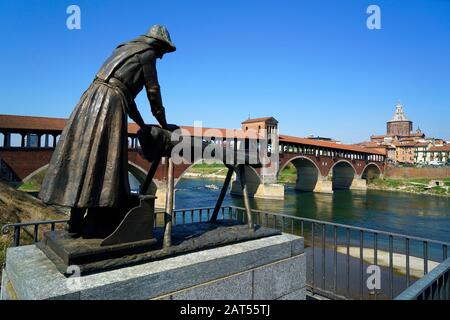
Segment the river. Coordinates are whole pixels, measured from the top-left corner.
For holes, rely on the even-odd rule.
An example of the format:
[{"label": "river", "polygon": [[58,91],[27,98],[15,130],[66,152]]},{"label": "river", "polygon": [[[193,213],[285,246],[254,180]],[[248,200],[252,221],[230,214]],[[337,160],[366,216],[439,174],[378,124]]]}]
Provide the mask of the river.
[{"label": "river", "polygon": [[[371,190],[364,192],[359,191],[339,190],[332,194],[310,193],[297,192],[292,185],[286,185],[285,200],[250,199],[252,208],[271,212],[285,213],[291,215],[381,230],[442,241],[450,242],[450,198],[446,197],[413,194],[398,192]],[[204,187],[213,184],[221,187],[222,181],[203,178],[198,179],[184,178],[177,184],[176,198],[175,202],[176,208],[208,207],[214,205],[220,191]],[[224,201],[224,205],[244,206],[241,198],[231,197],[228,193]]]}]

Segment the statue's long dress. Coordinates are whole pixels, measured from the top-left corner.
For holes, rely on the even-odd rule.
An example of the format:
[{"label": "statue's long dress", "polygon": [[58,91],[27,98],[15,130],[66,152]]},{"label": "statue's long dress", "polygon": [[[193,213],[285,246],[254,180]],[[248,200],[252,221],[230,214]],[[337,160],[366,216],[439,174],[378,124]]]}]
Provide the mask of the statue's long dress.
[{"label": "statue's long dress", "polygon": [[106,84],[94,81],[83,95],[71,115],[54,152],[45,178],[39,196],[44,203],[83,208],[92,207],[118,207],[129,192],[129,188],[127,164],[127,116],[124,111],[128,102],[123,94],[116,89]]},{"label": "statue's long dress", "polygon": [[[153,41],[144,37],[140,37],[135,40],[118,47],[113,54],[104,64],[97,74],[97,78],[103,81],[94,81],[84,93],[71,115],[52,156],[39,196],[44,203],[81,208],[108,207],[117,207],[123,205],[129,193],[127,153],[128,149],[127,120],[127,114],[137,111],[134,98],[144,85],[157,83],[154,52],[148,42]],[[112,76],[122,81],[129,90],[127,95],[121,90],[106,83]],[[147,66],[151,70],[149,79],[144,77],[143,66]]]}]

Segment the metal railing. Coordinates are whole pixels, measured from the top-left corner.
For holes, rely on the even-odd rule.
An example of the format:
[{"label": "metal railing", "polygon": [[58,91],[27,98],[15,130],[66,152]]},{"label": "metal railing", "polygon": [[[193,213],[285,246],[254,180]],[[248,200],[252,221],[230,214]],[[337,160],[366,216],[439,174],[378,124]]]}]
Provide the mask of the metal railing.
[{"label": "metal railing", "polygon": [[[46,226],[50,226],[51,231],[55,230],[57,224],[63,224],[67,223],[68,219],[58,219],[56,220],[33,221],[18,223],[5,224],[1,229],[1,234],[4,235],[9,234],[12,229],[14,231],[12,246],[20,246],[21,240],[22,231],[24,231],[30,237],[31,237],[33,242],[37,242],[40,241],[39,230],[40,232],[40,227]],[[30,232],[27,228],[32,227],[33,231]]]},{"label": "metal railing", "polygon": [[[332,299],[393,299],[402,292],[448,257],[449,243],[384,231],[329,222],[277,213],[273,213],[257,210],[252,210],[254,220],[257,224],[304,237],[305,241],[305,251],[307,255],[307,282],[311,294],[317,294]],[[367,281],[370,275],[368,271],[369,266],[380,267],[380,287],[368,288]],[[245,208],[232,207],[232,215],[243,221],[245,220]]]},{"label": "metal railing", "polygon": [[395,300],[450,300],[450,258],[448,258],[427,274],[395,298]]},{"label": "metal railing", "polygon": [[[422,288],[426,298],[430,296],[435,297],[437,289],[440,297],[448,287],[448,243],[395,233],[318,220],[256,210],[252,210],[253,220],[258,225],[272,228],[288,233],[305,237],[305,252],[307,256],[307,283],[310,293],[319,295],[332,299],[393,299],[407,289]],[[27,234],[34,242],[39,241],[39,228],[43,226],[54,230],[56,225],[66,223],[67,219],[7,224],[1,230],[3,235],[14,230],[12,245],[18,247],[21,243],[21,229],[28,229]],[[214,211],[214,207],[175,209],[173,225],[208,221]],[[229,219],[245,222],[246,216],[244,207],[225,206],[220,209],[218,219]],[[367,280],[370,275],[367,271],[369,266],[378,266],[380,271],[381,287],[368,288]],[[164,211],[156,211],[155,227],[164,225]],[[412,297],[411,294],[399,297]]]},{"label": "metal railing", "polygon": [[[4,235],[10,234],[12,230],[13,232],[12,246],[20,246],[22,241],[24,240],[22,236],[25,232],[27,240],[31,240],[32,244],[41,240],[42,227],[48,227],[51,231],[55,230],[57,225],[67,223],[69,219],[58,219],[56,220],[33,221],[5,224],[1,229],[0,233]],[[204,222],[209,220],[215,207],[203,207],[201,208],[180,209],[174,210],[174,225],[198,222]],[[218,217],[220,219],[235,219],[237,218],[232,216],[232,211],[231,207],[221,207]],[[156,216],[154,223],[155,227],[164,226],[164,210],[158,210],[155,212]]]}]

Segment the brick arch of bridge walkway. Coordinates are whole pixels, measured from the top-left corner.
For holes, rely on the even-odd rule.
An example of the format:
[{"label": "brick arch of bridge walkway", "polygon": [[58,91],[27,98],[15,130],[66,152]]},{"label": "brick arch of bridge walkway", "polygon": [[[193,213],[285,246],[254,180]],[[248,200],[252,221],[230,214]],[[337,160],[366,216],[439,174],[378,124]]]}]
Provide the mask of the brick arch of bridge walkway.
[{"label": "brick arch of bridge walkway", "polygon": [[283,169],[291,162],[297,169],[296,190],[305,191],[330,192],[336,189],[365,189],[366,183],[364,179],[368,179],[368,170],[375,170],[373,175],[378,176],[382,175],[384,171],[377,163],[358,160],[322,158],[316,156],[300,155],[293,155],[289,157],[283,157],[280,166],[277,176],[278,179]]},{"label": "brick arch of bridge walkway", "polygon": [[[24,182],[30,179],[47,168],[52,156],[54,148],[6,148],[1,151],[1,156],[2,160],[18,179],[18,182]],[[140,155],[136,149],[128,149],[128,171],[132,173],[141,184],[144,180],[150,167],[150,163]],[[167,168],[167,162],[162,162],[156,172],[150,193],[156,194],[155,189],[159,189],[164,193]],[[184,174],[195,164],[204,159],[199,159],[192,164],[188,163],[178,164],[174,166],[174,171],[176,184]],[[258,172],[251,168],[246,171],[247,179],[257,187],[261,182]],[[162,192],[158,195],[162,198]]]},{"label": "brick arch of bridge walkway", "polygon": [[[19,180],[21,182],[28,180],[35,175],[45,169],[48,165],[51,159],[54,149],[52,148],[6,148],[1,151],[1,160],[14,174]],[[137,151],[130,149],[128,152],[128,159],[129,163],[145,172],[150,168],[150,163],[139,155]],[[160,166],[157,171],[155,177],[158,180],[164,180],[164,170],[163,166]],[[180,165],[175,168],[175,175],[177,178],[177,173],[179,174],[185,170],[188,165]],[[140,172],[135,170],[132,172]]]},{"label": "brick arch of bridge walkway", "polygon": [[[150,189],[148,193],[156,196],[156,207],[161,208],[165,207],[166,195],[166,182],[167,162],[163,161],[158,168],[154,178]],[[150,164],[138,155],[131,160],[129,159],[129,170],[138,180],[141,184],[145,179]],[[258,188],[263,184],[259,172],[254,167],[246,166],[245,171],[249,196],[253,197],[258,190]],[[200,158],[191,163],[174,164],[175,187],[187,172],[195,165],[204,160],[203,158]],[[230,191],[232,195],[241,195],[239,176],[235,174],[235,180],[232,182]]]},{"label": "brick arch of bridge walkway", "polygon": [[[146,177],[147,171],[143,168],[139,166],[134,163],[129,161],[128,164],[128,172],[132,174],[141,184],[143,183]],[[37,169],[21,180],[24,183],[28,181],[34,177],[48,168],[49,164],[48,163]],[[151,192],[148,193],[150,194],[154,194],[156,189],[161,184],[159,183],[161,182],[153,180],[151,188]]]},{"label": "brick arch of bridge walkway", "polygon": [[364,179],[364,175],[367,171],[369,169],[372,167],[376,167],[378,170],[378,175],[380,176],[384,174],[384,167],[374,162],[370,162],[366,164],[366,165],[363,169],[361,173],[361,178],[362,176]]},{"label": "brick arch of bridge walkway", "polygon": [[333,158],[321,156],[308,155],[288,154],[281,154],[280,157],[280,168],[278,172],[278,177],[280,173],[287,165],[289,163],[296,159],[305,159],[309,161],[314,164],[317,169],[322,177],[327,177],[332,171],[332,169],[336,164],[344,161],[350,165],[354,169],[355,173],[360,178],[367,167],[371,165],[375,165],[379,170],[381,175],[384,174],[384,167],[373,161],[368,161],[357,159],[353,159]]},{"label": "brick arch of bridge walkway", "polygon": [[[14,175],[19,180],[14,183],[26,182],[47,168],[54,150],[53,148],[15,148],[8,150],[2,150],[2,160],[8,168]],[[150,163],[145,159],[135,150],[128,149],[128,170],[141,184],[145,179],[148,171],[150,167]],[[166,188],[165,179],[167,167],[167,163],[161,163],[156,172],[148,193],[157,196],[156,206],[160,208],[165,206],[165,190]],[[193,164],[180,164],[174,166],[175,179],[178,182],[182,176]]]}]

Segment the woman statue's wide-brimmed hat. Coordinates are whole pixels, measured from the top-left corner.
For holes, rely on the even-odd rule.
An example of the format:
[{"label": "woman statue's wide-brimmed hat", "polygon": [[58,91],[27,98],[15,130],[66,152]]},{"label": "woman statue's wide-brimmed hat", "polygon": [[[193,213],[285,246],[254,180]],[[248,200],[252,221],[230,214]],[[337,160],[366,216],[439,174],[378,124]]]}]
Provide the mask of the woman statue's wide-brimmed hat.
[{"label": "woman statue's wide-brimmed hat", "polygon": [[172,43],[170,35],[166,27],[165,26],[156,24],[157,25],[154,25],[150,28],[145,36],[161,41],[164,45],[167,52],[172,52],[176,51],[176,46]]}]

